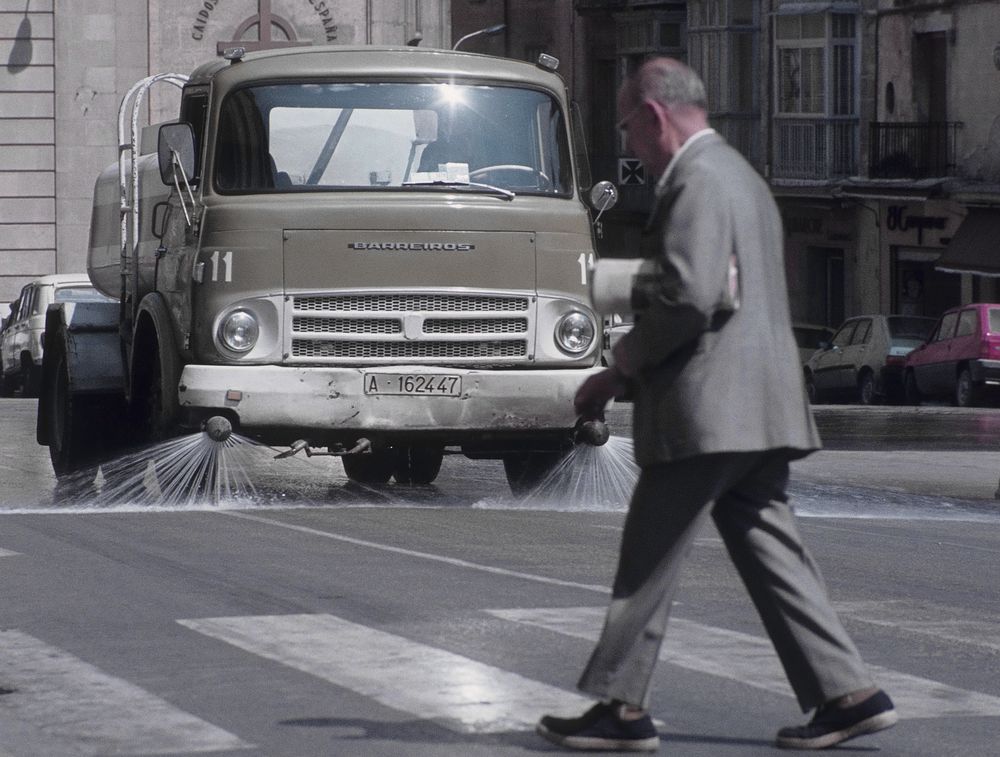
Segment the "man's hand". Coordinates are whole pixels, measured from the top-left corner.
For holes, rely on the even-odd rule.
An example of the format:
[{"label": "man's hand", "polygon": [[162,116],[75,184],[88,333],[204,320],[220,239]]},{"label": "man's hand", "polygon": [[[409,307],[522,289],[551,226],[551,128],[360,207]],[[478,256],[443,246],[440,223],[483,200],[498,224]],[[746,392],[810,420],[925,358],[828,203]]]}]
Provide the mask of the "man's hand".
[{"label": "man's hand", "polygon": [[597,419],[604,419],[604,409],[608,402],[625,391],[626,387],[624,379],[619,371],[615,368],[611,367],[589,377],[579,388],[574,399],[574,406],[577,413],[586,420]]},{"label": "man's hand", "polygon": [[630,358],[627,349],[627,343],[632,333],[631,331],[618,341],[612,351],[614,366],[622,379],[634,376],[635,372],[629,362]]}]

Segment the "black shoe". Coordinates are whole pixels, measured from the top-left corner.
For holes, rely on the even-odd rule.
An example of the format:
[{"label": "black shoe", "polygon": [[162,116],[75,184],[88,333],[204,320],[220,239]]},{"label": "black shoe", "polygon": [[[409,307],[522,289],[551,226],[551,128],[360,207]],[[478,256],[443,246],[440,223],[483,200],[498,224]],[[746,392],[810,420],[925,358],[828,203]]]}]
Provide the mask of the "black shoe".
[{"label": "black shoe", "polygon": [[659,736],[648,713],[635,720],[626,720],[621,717],[626,705],[619,703],[598,703],[578,718],[560,718],[549,715],[544,716],[535,728],[539,734],[551,742],[570,749],[596,751],[656,751],[659,746]]},{"label": "black shoe", "polygon": [[880,690],[858,704],[845,708],[839,708],[832,704],[819,707],[811,721],[807,725],[781,728],[777,734],[776,745],[781,748],[802,749],[823,749],[861,735],[873,733],[893,726],[899,719],[892,702],[884,691]]}]

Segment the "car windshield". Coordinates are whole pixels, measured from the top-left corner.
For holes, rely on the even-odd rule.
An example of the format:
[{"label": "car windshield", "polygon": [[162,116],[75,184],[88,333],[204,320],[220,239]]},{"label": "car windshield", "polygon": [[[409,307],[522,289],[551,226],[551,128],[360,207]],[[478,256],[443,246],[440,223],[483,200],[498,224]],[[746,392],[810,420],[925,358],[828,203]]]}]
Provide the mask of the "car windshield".
[{"label": "car windshield", "polygon": [[547,93],[527,88],[437,83],[283,83],[243,88],[229,95],[222,106],[215,157],[215,185],[222,192],[273,192],[351,190],[402,190],[440,186],[480,191],[570,195],[572,186],[566,129],[558,102]]},{"label": "car windshield", "polygon": [[936,322],[933,318],[928,318],[909,316],[894,316],[887,319],[890,335],[891,345],[895,347],[907,347],[914,348],[924,343],[930,336]]}]

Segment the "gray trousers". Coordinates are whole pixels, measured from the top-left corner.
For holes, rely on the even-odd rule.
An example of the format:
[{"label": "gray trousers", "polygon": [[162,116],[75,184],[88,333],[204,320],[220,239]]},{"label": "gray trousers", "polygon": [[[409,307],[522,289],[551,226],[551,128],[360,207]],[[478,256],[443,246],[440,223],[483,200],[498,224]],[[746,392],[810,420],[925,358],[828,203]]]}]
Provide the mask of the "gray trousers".
[{"label": "gray trousers", "polygon": [[657,661],[683,561],[705,516],[710,514],[769,634],[803,712],[844,694],[873,686],[872,678],[829,602],[819,570],[803,545],[786,494],[790,456],[780,451],[704,455],[643,469],[632,498],[623,531],[617,573],[603,631],[578,686],[589,694],[647,707],[652,674]]}]

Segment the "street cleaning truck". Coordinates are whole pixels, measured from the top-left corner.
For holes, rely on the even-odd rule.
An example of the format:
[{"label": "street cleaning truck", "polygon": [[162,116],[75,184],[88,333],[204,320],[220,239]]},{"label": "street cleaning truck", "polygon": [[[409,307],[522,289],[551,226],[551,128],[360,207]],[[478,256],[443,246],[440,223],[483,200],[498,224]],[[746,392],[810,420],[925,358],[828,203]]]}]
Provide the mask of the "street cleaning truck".
[{"label": "street cleaning truck", "polygon": [[[588,289],[595,253],[590,205],[603,211],[615,200],[613,184],[588,185],[585,154],[555,59],[545,55],[535,64],[449,50],[329,46],[248,53],[238,47],[186,75],[162,73],[139,81],[123,99],[118,126],[119,158],[96,181],[87,268],[92,283],[115,302],[68,303],[48,310],[37,434],[60,477],[116,456],[122,448],[205,428],[222,439],[231,430],[289,454],[339,456],[348,478],[364,483],[434,481],[446,453],[501,460],[515,492],[534,484],[574,443],[606,441],[606,427],[574,414],[572,397],[583,380],[601,366],[603,318],[591,305]],[[143,97],[154,84],[181,89],[177,120],[140,128]]]}]

